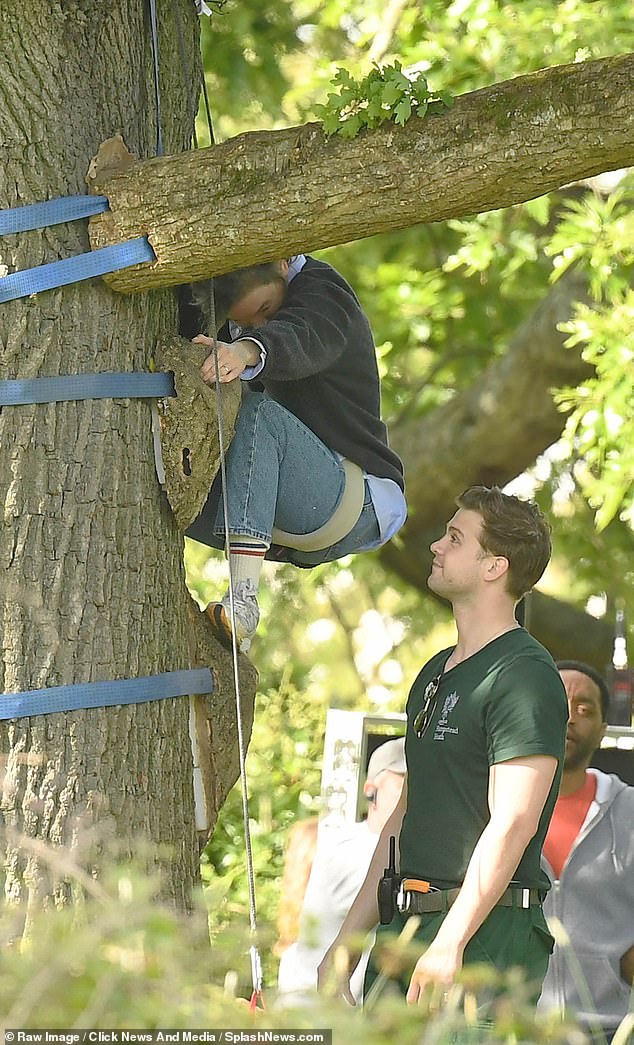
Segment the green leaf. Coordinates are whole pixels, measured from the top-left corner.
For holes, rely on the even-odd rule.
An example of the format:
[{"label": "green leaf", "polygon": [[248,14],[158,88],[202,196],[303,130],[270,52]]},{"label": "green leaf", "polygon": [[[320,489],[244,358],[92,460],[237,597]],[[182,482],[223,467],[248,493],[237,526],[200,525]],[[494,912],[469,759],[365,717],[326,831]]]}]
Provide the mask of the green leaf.
[{"label": "green leaf", "polygon": [[339,115],[328,110],[322,106],[321,109],[323,109],[322,124],[324,131],[327,135],[331,135],[337,132],[340,122]]},{"label": "green leaf", "polygon": [[345,85],[353,82],[353,78],[348,70],[342,67],[338,67],[332,81],[334,84],[338,84]]},{"label": "green leaf", "polygon": [[359,132],[362,126],[362,119],[359,113],[350,116],[339,124],[338,133],[343,137],[347,139],[353,139]]},{"label": "green leaf", "polygon": [[382,89],[381,97],[383,104],[392,107],[403,97],[403,88],[398,84],[391,80],[386,83]]},{"label": "green leaf", "polygon": [[383,109],[380,98],[373,98],[368,104],[365,111],[368,125],[375,125],[383,119],[386,114]]},{"label": "green leaf", "polygon": [[409,98],[405,98],[395,107],[394,114],[395,112],[394,118],[396,123],[403,126],[411,116],[412,108],[411,100]]},{"label": "green leaf", "polygon": [[387,82],[395,84],[404,90],[409,89],[410,85],[410,81],[403,73],[398,70],[394,70],[389,72],[386,78]]},{"label": "green leaf", "polygon": [[422,102],[431,97],[426,78],[420,75],[412,84],[412,92],[417,101]]}]

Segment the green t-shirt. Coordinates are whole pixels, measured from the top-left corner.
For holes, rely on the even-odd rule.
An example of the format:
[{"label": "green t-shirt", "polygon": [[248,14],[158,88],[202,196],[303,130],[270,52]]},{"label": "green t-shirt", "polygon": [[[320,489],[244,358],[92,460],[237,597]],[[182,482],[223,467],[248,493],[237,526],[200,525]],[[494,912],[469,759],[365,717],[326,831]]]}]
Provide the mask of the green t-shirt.
[{"label": "green t-shirt", "polygon": [[452,649],[441,651],[424,666],[411,689],[407,705],[406,755],[408,771],[407,807],[400,836],[400,865],[402,875],[429,880],[443,889],[461,884],[476,844],[489,819],[487,795],[489,766],[514,758],[539,754],[557,757],[558,768],[535,835],[525,851],[512,881],[527,887],[547,889],[550,884],[540,865],[541,850],[557,796],[563,761],[568,707],[565,689],[550,654],[521,627],[506,633],[442,675],[432,721],[421,739],[416,736],[412,724],[423,703],[423,694],[428,682],[441,673]]}]

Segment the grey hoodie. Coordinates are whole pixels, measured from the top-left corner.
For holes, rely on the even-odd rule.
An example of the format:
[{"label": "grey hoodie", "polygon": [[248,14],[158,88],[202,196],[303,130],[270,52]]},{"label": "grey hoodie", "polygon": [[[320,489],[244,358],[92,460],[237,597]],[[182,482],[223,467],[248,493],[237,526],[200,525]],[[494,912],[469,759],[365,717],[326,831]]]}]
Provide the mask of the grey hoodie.
[{"label": "grey hoodie", "polygon": [[627,786],[617,776],[590,769],[597,778],[596,795],[566,861],[559,881],[555,881],[552,869],[543,857],[543,864],[553,883],[543,906],[547,919],[558,919],[570,940],[570,948],[558,941],[551,958],[539,1005],[540,1011],[565,1010],[591,1030],[601,1028],[609,1034],[618,1026],[632,1004],[632,992],[621,976],[619,966],[620,957],[634,945],[634,787]]}]

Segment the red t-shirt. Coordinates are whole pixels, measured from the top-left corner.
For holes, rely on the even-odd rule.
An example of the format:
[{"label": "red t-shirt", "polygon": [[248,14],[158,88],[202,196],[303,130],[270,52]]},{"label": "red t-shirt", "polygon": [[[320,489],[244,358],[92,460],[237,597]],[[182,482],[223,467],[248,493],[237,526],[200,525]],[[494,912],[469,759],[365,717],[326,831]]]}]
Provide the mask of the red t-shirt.
[{"label": "red t-shirt", "polygon": [[559,879],[573,844],[584,822],[589,808],[595,797],[597,780],[594,774],[586,773],[585,783],[577,791],[565,796],[560,796],[557,800],[544,844],[544,854],[555,874],[556,879]]}]

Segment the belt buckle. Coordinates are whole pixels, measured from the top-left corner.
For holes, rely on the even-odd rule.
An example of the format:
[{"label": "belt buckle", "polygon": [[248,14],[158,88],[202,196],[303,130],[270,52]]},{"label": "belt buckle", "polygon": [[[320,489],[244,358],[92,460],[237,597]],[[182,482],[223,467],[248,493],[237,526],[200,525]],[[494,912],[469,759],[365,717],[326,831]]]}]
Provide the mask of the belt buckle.
[{"label": "belt buckle", "polygon": [[530,909],[530,888],[522,888],[521,893],[521,905],[522,909]]}]

